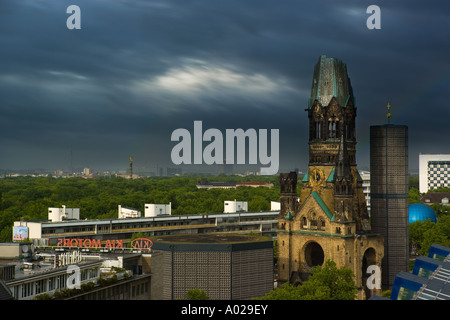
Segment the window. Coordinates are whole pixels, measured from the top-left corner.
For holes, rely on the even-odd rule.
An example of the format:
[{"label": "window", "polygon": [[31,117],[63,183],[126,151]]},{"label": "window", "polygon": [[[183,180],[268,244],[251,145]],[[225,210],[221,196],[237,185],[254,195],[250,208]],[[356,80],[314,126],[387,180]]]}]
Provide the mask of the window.
[{"label": "window", "polygon": [[51,291],[55,289],[55,277],[51,277],[53,278],[49,278],[48,281],[48,291]]},{"label": "window", "polygon": [[311,216],[310,226],[315,228],[316,226],[317,228],[317,224],[316,215],[314,212]]},{"label": "window", "polygon": [[418,276],[429,279],[430,277],[433,273],[433,271],[431,270],[426,269],[422,268],[420,268],[418,274]]},{"label": "window", "polygon": [[55,288],[64,289],[66,286],[66,282],[67,276],[65,275],[61,275],[57,277],[57,287]]},{"label": "window", "polygon": [[46,285],[46,281],[47,280],[44,279],[36,281],[35,286],[36,290],[36,294],[39,294],[47,291]]},{"label": "window", "polygon": [[331,138],[336,138],[337,134],[337,122],[338,122],[335,117],[332,117],[328,122],[328,137]]},{"label": "window", "polygon": [[22,285],[22,298],[24,298],[30,296],[34,294],[34,285],[36,285],[32,282],[28,283],[26,283]]},{"label": "window", "polygon": [[319,230],[323,230],[325,227],[325,222],[323,218],[321,216],[318,220],[318,224],[317,228],[318,227],[317,229]]},{"label": "window", "polygon": [[19,286],[15,286],[11,288],[12,293],[15,299],[18,299],[19,297]]},{"label": "window", "polygon": [[316,119],[315,124],[315,134],[316,134],[315,138],[317,139],[321,139],[321,125],[320,121],[317,121]]},{"label": "window", "polygon": [[397,300],[411,300],[414,295],[415,295],[416,291],[415,291],[401,287],[398,295]]},{"label": "window", "polygon": [[307,228],[307,221],[306,217],[302,217],[301,229],[302,228]]}]

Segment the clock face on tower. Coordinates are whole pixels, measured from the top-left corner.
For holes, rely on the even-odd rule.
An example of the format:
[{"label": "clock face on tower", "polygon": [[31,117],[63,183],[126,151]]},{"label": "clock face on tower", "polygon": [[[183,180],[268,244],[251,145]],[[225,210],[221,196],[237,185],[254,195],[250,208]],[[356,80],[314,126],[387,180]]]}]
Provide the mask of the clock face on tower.
[{"label": "clock face on tower", "polygon": [[312,185],[316,185],[320,184],[323,180],[324,178],[324,174],[323,170],[316,168],[315,168],[311,171],[310,175],[310,179],[309,180]]}]

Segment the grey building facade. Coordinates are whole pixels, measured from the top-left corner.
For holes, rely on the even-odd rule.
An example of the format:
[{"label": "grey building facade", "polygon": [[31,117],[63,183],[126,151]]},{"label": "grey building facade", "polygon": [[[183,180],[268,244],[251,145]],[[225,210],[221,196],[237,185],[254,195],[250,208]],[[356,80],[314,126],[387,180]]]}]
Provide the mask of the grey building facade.
[{"label": "grey building facade", "polygon": [[[152,252],[161,253],[154,262],[158,263],[158,267],[152,268],[152,272],[159,274],[163,281],[161,299],[168,300],[184,299],[187,291],[191,289],[200,289],[205,291],[212,300],[240,300],[263,296],[274,288],[273,273],[273,241],[250,240],[245,236],[227,234],[215,235],[189,235],[185,237],[173,236],[164,237],[163,241],[155,241],[152,248]],[[157,259],[162,260],[159,264]]]}]

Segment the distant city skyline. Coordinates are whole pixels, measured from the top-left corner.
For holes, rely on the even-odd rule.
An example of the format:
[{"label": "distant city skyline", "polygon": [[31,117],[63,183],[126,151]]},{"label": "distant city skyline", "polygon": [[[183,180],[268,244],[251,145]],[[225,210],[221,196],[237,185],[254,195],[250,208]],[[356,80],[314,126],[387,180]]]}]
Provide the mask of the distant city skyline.
[{"label": "distant city skyline", "polygon": [[[447,105],[450,89],[450,44],[448,40],[450,3],[446,1],[376,1],[381,10],[381,29],[368,30],[366,9],[374,3],[355,0],[327,1],[273,1],[230,0],[226,1],[128,0],[113,2],[80,0],[74,1],[4,0],[0,3],[0,159],[0,172],[41,168],[51,171],[90,167],[94,170],[129,170],[129,157],[133,156],[135,170],[159,166],[174,167],[169,154],[176,143],[171,141],[172,132],[181,127],[192,132],[194,120],[202,121],[205,129],[279,129],[279,173],[308,166],[308,121],[306,112],[314,66],[321,55],[339,58],[346,64],[356,99],[357,115],[356,137],[358,141],[356,159],[359,170],[369,169],[369,126],[386,124],[387,103],[391,105],[391,123],[409,126],[409,172],[418,172],[419,153],[450,154],[449,109]],[[68,30],[66,8],[73,4],[81,7],[81,30]]]}]

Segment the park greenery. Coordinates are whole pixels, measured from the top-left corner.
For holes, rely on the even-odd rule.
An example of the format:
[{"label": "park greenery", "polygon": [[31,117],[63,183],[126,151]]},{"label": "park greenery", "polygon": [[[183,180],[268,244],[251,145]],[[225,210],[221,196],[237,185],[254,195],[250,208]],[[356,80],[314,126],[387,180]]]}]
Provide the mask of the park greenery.
[{"label": "park greenery", "polygon": [[[135,208],[144,212],[145,203],[172,204],[172,215],[189,215],[207,213],[223,213],[224,201],[231,200],[248,201],[249,211],[263,211],[270,210],[270,201],[279,201],[279,194],[280,188],[278,176],[250,176],[246,177],[234,176],[199,176],[163,177],[158,177],[130,180],[118,177],[104,177],[96,179],[40,177],[7,177],[0,179],[0,242],[10,242],[12,238],[12,228],[14,221],[25,220],[46,220],[48,216],[48,208],[65,206],[75,208],[80,208],[81,219],[94,219],[117,218],[118,205]],[[409,242],[417,246],[419,254],[426,255],[431,244],[435,243],[450,247],[450,206],[445,206],[441,204],[433,204],[432,208],[437,214],[439,222],[421,221],[410,224]],[[207,179],[214,181],[266,181],[274,184],[273,188],[260,187],[256,188],[248,187],[239,187],[235,189],[198,189],[196,186],[198,182]],[[418,192],[418,176],[411,176],[409,180],[409,203],[419,202],[423,195]],[[442,188],[431,191],[450,192],[450,188]],[[299,179],[298,193],[301,187],[301,179]]]}]

